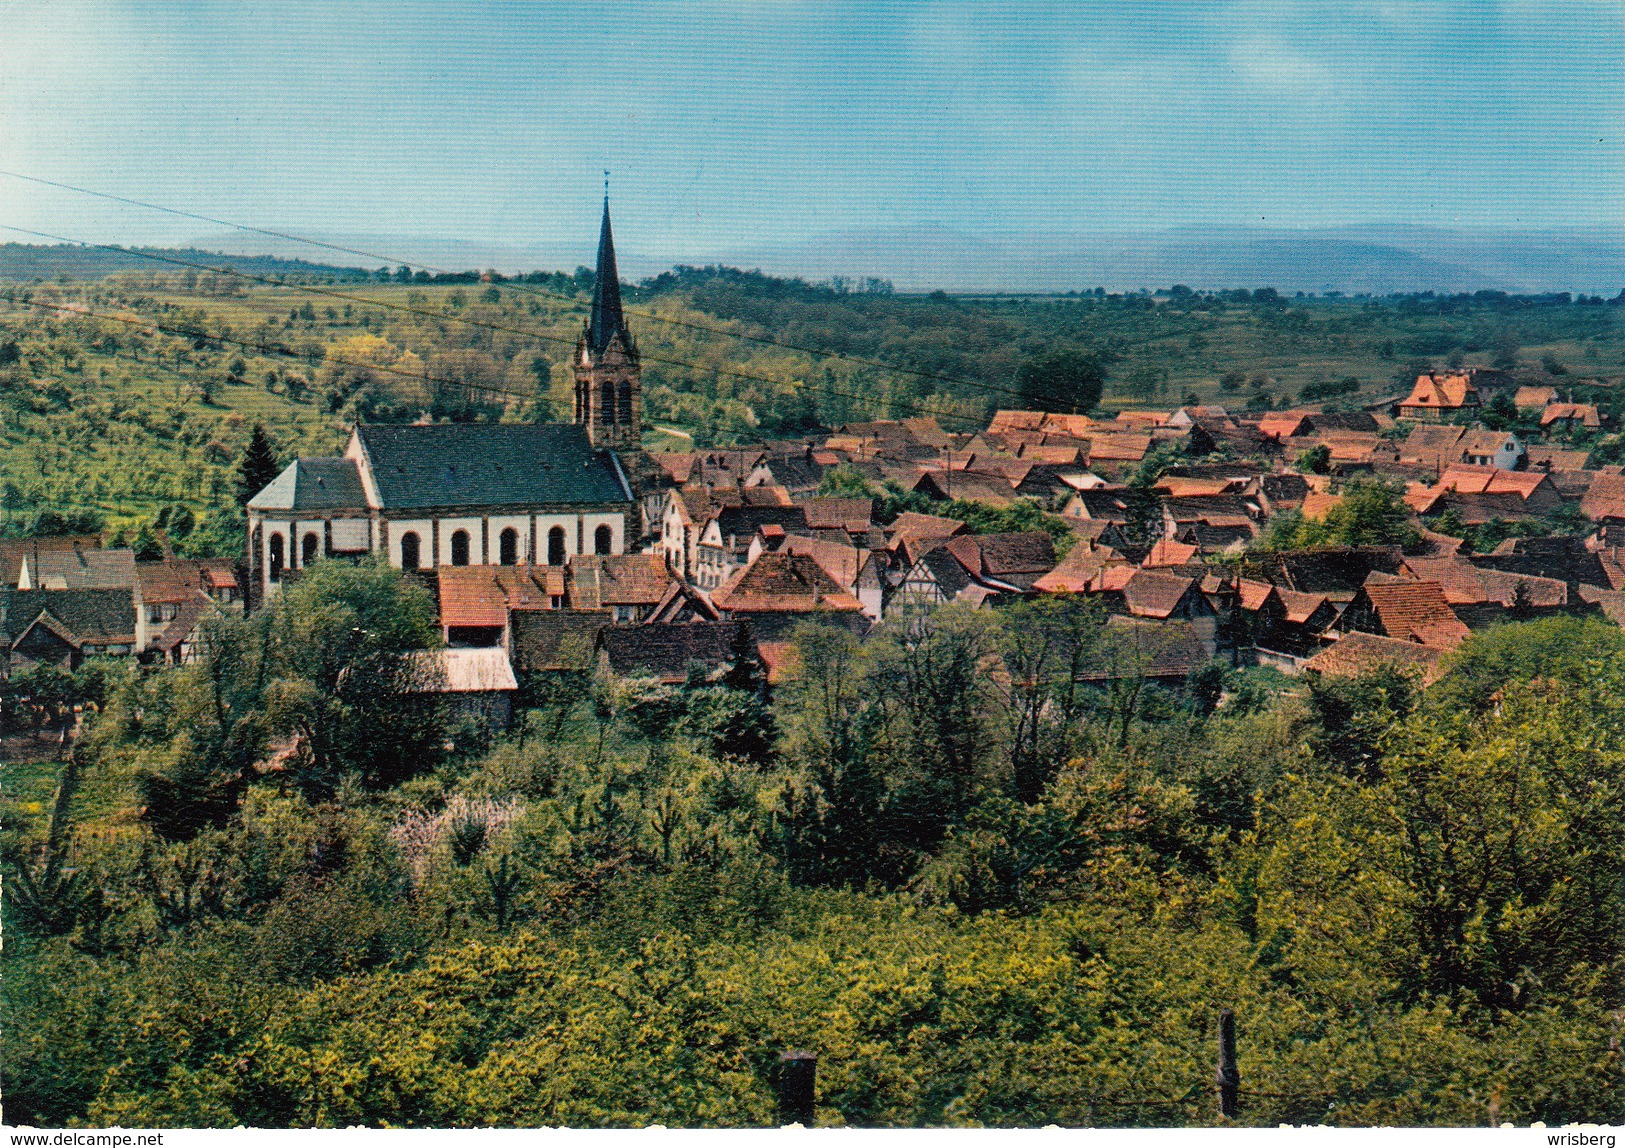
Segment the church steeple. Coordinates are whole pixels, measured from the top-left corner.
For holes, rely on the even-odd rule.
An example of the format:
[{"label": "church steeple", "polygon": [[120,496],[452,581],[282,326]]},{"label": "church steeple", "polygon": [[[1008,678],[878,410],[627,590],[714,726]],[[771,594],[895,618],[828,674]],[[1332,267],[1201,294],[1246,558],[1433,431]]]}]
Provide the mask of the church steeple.
[{"label": "church steeple", "polygon": [[607,182],[597,257],[596,277],[590,313],[583,329],[574,360],[575,384],[575,422],[585,427],[594,446],[614,450],[639,450],[641,445],[641,375],[636,346],[624,316],[609,212]]},{"label": "church steeple", "polygon": [[631,340],[625,324],[620,295],[618,271],[614,248],[607,192],[604,203],[597,257],[594,293],[588,329],[588,342],[595,354],[603,352],[616,332],[622,334],[630,348]]}]

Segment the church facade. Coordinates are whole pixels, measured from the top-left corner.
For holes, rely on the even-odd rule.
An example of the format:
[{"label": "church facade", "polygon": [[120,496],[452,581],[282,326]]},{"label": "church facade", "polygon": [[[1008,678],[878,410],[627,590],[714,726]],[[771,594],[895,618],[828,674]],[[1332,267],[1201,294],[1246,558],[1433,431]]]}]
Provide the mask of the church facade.
[{"label": "church facade", "polygon": [[478,565],[563,565],[573,556],[623,554],[645,531],[639,502],[656,467],[641,448],[641,374],[635,341],[625,322],[606,197],[591,312],[573,353],[574,421],[568,424],[509,424],[355,425],[343,455],[297,459],[247,503],[250,580],[260,601],[275,593],[288,574],[323,558],[379,554],[401,569]]}]

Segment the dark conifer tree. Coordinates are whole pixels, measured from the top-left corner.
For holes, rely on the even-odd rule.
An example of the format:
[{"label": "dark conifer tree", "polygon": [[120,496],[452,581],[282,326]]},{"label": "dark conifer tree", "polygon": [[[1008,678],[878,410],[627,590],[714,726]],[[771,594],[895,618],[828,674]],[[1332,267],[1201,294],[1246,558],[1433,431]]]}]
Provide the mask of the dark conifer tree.
[{"label": "dark conifer tree", "polygon": [[281,468],[277,460],[273,444],[261,425],[255,423],[239,464],[236,486],[236,498],[239,506],[243,506],[279,474]]}]

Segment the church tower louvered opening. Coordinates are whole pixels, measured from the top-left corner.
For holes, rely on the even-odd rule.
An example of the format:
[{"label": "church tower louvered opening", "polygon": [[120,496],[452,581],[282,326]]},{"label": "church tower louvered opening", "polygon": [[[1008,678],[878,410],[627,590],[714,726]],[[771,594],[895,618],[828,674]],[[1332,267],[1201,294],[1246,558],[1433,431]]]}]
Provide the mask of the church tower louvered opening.
[{"label": "church tower louvered opening", "polygon": [[592,308],[577,345],[574,358],[574,422],[585,427],[594,447],[616,450],[637,450],[641,448],[641,373],[636,346],[623,314],[608,202],[606,194],[600,234]]}]

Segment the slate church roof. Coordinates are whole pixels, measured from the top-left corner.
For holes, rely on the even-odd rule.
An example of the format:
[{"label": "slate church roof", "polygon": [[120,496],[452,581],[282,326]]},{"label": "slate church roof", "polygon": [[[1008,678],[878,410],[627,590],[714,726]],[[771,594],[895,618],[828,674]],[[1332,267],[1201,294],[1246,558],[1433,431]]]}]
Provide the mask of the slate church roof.
[{"label": "slate church roof", "polygon": [[341,457],[312,457],[297,459],[247,503],[250,510],[301,510],[362,509],[367,508],[367,501],[356,461]]},{"label": "slate church roof", "polygon": [[584,427],[572,424],[509,424],[477,423],[425,425],[358,425],[354,430],[368,461],[382,510],[442,507],[631,502],[633,497],[618,464],[608,452],[593,449]]}]

